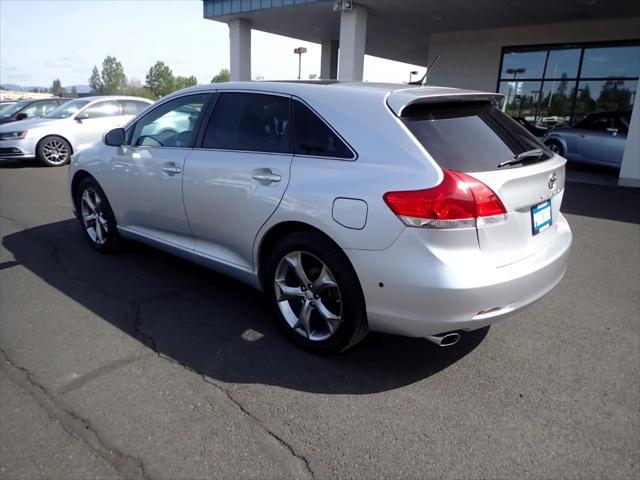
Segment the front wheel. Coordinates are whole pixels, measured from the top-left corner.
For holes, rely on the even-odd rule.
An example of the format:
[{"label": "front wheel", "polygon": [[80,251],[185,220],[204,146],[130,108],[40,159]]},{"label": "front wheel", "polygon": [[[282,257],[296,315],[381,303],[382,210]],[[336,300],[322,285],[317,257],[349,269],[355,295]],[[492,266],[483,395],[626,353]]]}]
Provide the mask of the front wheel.
[{"label": "front wheel", "polygon": [[563,156],[564,154],[564,150],[562,146],[559,142],[552,140],[551,140],[546,143],[547,147],[554,153],[558,155]]},{"label": "front wheel", "polygon": [[122,241],[118,233],[115,217],[106,196],[97,181],[90,177],[86,177],[80,184],[75,197],[76,205],[76,211],[85,237],[93,248],[104,253],[109,253],[114,252],[120,249]]},{"label": "front wheel", "polygon": [[61,166],[69,163],[71,157],[72,151],[70,144],[63,138],[58,136],[52,135],[44,138],[39,142],[36,149],[36,153],[38,160],[48,166]]},{"label": "front wheel", "polygon": [[266,263],[265,288],[270,297],[285,333],[299,346],[316,353],[332,353],[346,350],[364,338],[368,330],[364,297],[357,275],[343,251],[329,240],[311,232],[301,232],[285,237],[275,246]]}]

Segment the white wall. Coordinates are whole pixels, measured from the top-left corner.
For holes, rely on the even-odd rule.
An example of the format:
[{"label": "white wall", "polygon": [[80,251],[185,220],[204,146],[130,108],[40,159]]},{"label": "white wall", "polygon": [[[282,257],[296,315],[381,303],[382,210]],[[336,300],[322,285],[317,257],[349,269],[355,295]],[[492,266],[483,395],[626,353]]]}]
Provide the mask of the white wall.
[{"label": "white wall", "polygon": [[484,30],[432,33],[429,40],[428,65],[432,62],[436,55],[441,55],[438,63],[429,77],[429,84],[491,91],[495,91],[501,56],[502,47],[509,46],[554,43],[640,39],[640,17],[626,19],[604,20]]}]

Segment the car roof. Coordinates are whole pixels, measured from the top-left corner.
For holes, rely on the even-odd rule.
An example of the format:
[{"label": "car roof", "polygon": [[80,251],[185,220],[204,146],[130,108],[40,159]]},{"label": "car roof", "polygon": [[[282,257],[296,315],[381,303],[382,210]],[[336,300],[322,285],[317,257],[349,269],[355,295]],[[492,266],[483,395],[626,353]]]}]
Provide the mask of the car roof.
[{"label": "car roof", "polygon": [[446,87],[413,85],[392,83],[360,82],[353,82],[330,80],[287,80],[285,81],[236,81],[199,85],[175,92],[166,98],[172,97],[188,93],[202,93],[217,90],[246,90],[265,91],[299,96],[325,94],[338,90],[353,95],[376,95],[382,99],[385,99],[390,108],[398,115],[402,115],[403,109],[412,104],[448,101],[488,101],[504,96],[494,92],[484,92]]},{"label": "car roof", "polygon": [[80,97],[73,100],[84,100],[90,102],[101,100],[133,100],[142,101],[148,103],[153,103],[152,100],[141,97],[130,96],[114,95],[103,95],[101,96],[94,96]]}]

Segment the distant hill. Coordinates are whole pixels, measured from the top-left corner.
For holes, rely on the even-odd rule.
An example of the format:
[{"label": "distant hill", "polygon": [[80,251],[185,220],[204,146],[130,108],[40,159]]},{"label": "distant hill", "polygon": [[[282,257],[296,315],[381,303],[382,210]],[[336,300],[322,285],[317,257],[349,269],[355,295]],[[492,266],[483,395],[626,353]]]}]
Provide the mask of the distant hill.
[{"label": "distant hill", "polygon": [[[40,91],[44,90],[48,90],[49,87],[35,86],[23,86],[15,84],[1,84],[0,88],[7,90],[22,91],[27,92],[37,88]],[[82,94],[90,93],[91,89],[89,85],[68,85],[70,86],[64,86],[67,92],[71,92],[72,88],[75,86],[77,93]]]}]

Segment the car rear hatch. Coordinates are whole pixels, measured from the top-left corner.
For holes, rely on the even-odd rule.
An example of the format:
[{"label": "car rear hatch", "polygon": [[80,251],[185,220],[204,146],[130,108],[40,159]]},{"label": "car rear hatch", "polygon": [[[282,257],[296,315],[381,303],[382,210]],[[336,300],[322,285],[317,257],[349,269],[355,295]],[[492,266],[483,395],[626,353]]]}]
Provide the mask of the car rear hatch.
[{"label": "car rear hatch", "polygon": [[[553,241],[556,235],[565,178],[565,160],[549,151],[531,134],[497,107],[498,95],[445,89],[437,95],[427,89],[408,89],[390,95],[387,103],[436,163],[442,168],[446,178],[452,171],[460,186],[475,179],[481,182],[480,188],[488,187],[501,201],[507,215],[497,215],[486,220],[478,217],[475,222],[479,248],[495,266],[504,266],[513,263],[537,252]],[[467,175],[456,175],[456,171]]]}]

